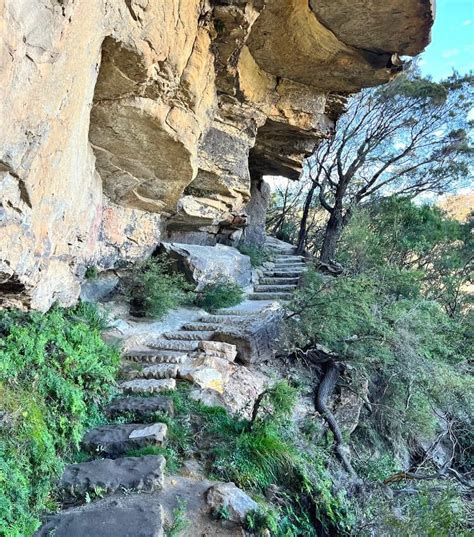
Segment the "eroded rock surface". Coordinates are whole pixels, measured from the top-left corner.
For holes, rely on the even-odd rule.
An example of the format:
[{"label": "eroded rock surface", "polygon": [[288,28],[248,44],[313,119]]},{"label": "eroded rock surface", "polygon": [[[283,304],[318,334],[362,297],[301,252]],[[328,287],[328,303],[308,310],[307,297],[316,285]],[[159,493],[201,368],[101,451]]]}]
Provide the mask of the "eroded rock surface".
[{"label": "eroded rock surface", "polygon": [[250,179],[270,173],[297,178],[303,158],[332,127],[344,104],[342,94],[389,80],[400,68],[398,56],[420,52],[428,41],[433,14],[429,3],[416,0],[309,2],[305,0],[241,0],[237,2],[211,2],[207,0],[7,0],[1,5],[0,108],[0,304],[47,309],[54,301],[67,306],[77,300],[86,265],[109,268],[124,260],[133,261],[150,254],[163,236],[182,242],[234,243],[246,224],[245,207],[251,196]]},{"label": "eroded rock surface", "polygon": [[250,284],[252,276],[250,258],[241,254],[234,248],[219,244],[215,246],[207,246],[190,244],[170,243],[163,243],[163,248],[172,258],[177,260],[179,268],[185,272],[191,280],[198,284],[198,290],[208,283],[214,282],[222,278],[230,279],[244,287]]}]

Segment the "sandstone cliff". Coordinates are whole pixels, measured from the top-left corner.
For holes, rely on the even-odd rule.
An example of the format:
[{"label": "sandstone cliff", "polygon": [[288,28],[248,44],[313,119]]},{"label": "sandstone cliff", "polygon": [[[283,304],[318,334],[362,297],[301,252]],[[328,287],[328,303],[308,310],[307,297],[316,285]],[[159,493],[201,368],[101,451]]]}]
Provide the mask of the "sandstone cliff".
[{"label": "sandstone cliff", "polygon": [[0,306],[19,305],[46,310],[53,302],[69,305],[76,300],[86,265],[104,268],[151,253],[162,237],[197,243],[228,242],[240,234],[245,221],[245,208],[252,192],[261,195],[258,183],[265,173],[297,178],[302,159],[333,126],[343,104],[345,94],[388,81],[400,68],[400,56],[417,54],[428,43],[433,11],[429,0],[357,0],[214,0],[5,0],[0,3],[0,119]]}]

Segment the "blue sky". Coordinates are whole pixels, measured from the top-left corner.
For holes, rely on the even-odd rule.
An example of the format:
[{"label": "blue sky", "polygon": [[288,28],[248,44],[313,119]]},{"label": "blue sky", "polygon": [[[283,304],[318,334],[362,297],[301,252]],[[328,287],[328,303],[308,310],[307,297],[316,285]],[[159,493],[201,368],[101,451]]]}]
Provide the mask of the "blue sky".
[{"label": "blue sky", "polygon": [[474,69],[474,0],[437,0],[435,21],[432,31],[432,42],[421,56],[420,66],[424,75],[430,75],[436,80],[449,76],[454,68],[462,74]]}]

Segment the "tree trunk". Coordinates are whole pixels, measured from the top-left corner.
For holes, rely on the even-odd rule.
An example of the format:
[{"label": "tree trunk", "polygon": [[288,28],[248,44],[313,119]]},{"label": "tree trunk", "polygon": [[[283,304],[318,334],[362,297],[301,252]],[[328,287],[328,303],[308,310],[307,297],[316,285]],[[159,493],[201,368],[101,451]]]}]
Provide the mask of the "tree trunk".
[{"label": "tree trunk", "polygon": [[327,223],[320,255],[320,262],[327,264],[331,264],[334,260],[336,252],[337,243],[341,235],[344,225],[344,220],[341,209],[334,208]]},{"label": "tree trunk", "polygon": [[316,187],[316,183],[313,183],[306,197],[301,220],[298,238],[296,254],[301,255],[304,251],[307,233],[307,223],[310,209]]}]

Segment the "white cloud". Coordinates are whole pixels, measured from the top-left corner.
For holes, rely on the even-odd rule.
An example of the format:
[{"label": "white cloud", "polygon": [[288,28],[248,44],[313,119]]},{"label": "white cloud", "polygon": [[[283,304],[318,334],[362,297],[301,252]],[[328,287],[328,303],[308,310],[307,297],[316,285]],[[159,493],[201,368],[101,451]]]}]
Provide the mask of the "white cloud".
[{"label": "white cloud", "polygon": [[457,48],[452,48],[454,49],[448,49],[442,52],[441,56],[446,59],[453,57],[459,54],[460,52],[461,51]]},{"label": "white cloud", "polygon": [[472,24],[473,20],[472,22],[472,19],[467,19],[463,21],[463,26],[467,26]]}]

